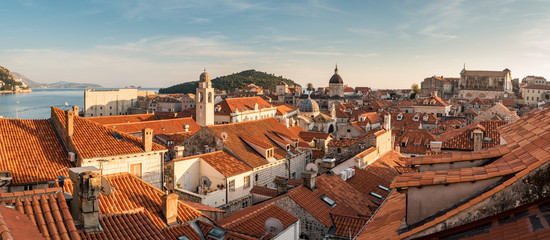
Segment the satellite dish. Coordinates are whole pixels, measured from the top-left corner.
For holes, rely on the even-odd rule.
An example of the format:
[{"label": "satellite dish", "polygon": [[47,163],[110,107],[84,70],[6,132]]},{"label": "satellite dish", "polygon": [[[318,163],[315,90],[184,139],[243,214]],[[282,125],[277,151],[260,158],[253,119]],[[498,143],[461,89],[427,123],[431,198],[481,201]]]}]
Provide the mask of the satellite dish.
[{"label": "satellite dish", "polygon": [[101,191],[104,196],[109,196],[111,193],[112,188],[110,184],[105,177],[102,176],[101,179]]},{"label": "satellite dish", "polygon": [[229,135],[225,132],[222,132],[221,135],[221,137],[223,141],[227,140],[228,136]]},{"label": "satellite dish", "polygon": [[270,233],[276,235],[280,233],[283,229],[283,225],[278,219],[274,218],[269,218],[265,220],[264,226],[266,231],[266,235]]},{"label": "satellite dish", "polygon": [[316,174],[318,171],[318,167],[316,163],[308,163],[306,166],[306,170],[309,171],[314,171]]},{"label": "satellite dish", "polygon": [[208,188],[210,187],[212,183],[210,179],[206,176],[202,176],[201,179],[201,185],[203,185],[203,187]]}]

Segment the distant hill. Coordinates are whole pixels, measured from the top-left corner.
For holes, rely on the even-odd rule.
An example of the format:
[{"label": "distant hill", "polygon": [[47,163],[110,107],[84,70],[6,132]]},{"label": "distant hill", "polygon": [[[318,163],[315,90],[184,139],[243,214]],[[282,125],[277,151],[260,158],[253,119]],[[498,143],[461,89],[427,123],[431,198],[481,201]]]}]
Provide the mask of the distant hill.
[{"label": "distant hill", "polygon": [[68,82],[62,81],[46,84],[48,83],[40,83],[33,81],[24,75],[16,72],[12,72],[11,74],[16,78],[21,79],[27,85],[32,88],[102,88],[102,86],[97,84],[83,83]]},{"label": "distant hill", "polygon": [[[237,88],[241,88],[251,83],[266,89],[275,90],[277,84],[282,81],[286,83],[290,86],[296,85],[301,86],[292,80],[284,78],[281,76],[276,76],[273,74],[262,72],[252,69],[237,73],[212,79],[213,87],[220,90],[233,91]],[[198,86],[198,81],[189,81],[166,88],[161,88],[158,93],[195,93],[196,89]]]},{"label": "distant hill", "polygon": [[25,90],[30,88],[28,87],[23,87],[23,83],[21,81],[17,81],[11,74],[11,72],[7,69],[1,66],[0,67],[0,91],[4,91],[5,90],[9,91],[20,90]]}]

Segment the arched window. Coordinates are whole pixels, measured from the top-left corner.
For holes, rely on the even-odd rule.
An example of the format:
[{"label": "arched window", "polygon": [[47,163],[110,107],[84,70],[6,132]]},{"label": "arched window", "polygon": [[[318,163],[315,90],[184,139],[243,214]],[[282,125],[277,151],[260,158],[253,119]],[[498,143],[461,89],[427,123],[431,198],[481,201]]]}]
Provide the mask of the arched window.
[{"label": "arched window", "polygon": [[203,99],[204,97],[202,92],[199,92],[199,102],[202,103],[203,101]]},{"label": "arched window", "polygon": [[212,94],[210,91],[208,94],[208,102],[211,103],[212,101]]}]

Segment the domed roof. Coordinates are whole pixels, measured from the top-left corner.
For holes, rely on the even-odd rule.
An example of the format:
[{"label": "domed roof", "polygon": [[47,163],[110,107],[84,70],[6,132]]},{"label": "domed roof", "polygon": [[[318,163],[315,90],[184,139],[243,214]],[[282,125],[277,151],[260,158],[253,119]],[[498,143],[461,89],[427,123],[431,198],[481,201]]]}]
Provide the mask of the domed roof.
[{"label": "domed roof", "polygon": [[343,80],[341,76],[338,74],[338,70],[337,66],[336,66],[334,75],[330,78],[329,84],[332,83],[339,83],[343,84]]},{"label": "domed roof", "polygon": [[206,72],[206,68],[205,68],[203,73],[200,76],[199,81],[203,82],[204,81],[209,81],[211,80],[210,75]]},{"label": "domed roof", "polygon": [[298,107],[301,113],[302,112],[319,112],[319,106],[317,102],[313,100],[308,96],[308,98],[300,103]]}]

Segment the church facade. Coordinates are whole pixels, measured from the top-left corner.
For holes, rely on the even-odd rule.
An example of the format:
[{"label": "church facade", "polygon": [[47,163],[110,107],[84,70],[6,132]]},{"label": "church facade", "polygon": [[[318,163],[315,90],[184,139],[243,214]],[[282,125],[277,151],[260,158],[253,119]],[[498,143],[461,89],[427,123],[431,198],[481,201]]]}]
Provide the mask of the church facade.
[{"label": "church facade", "polygon": [[511,72],[508,68],[501,71],[489,71],[471,70],[467,70],[464,68],[460,74],[458,97],[463,99],[472,100],[478,97],[484,99],[493,99],[510,97],[513,93],[512,89]]}]

